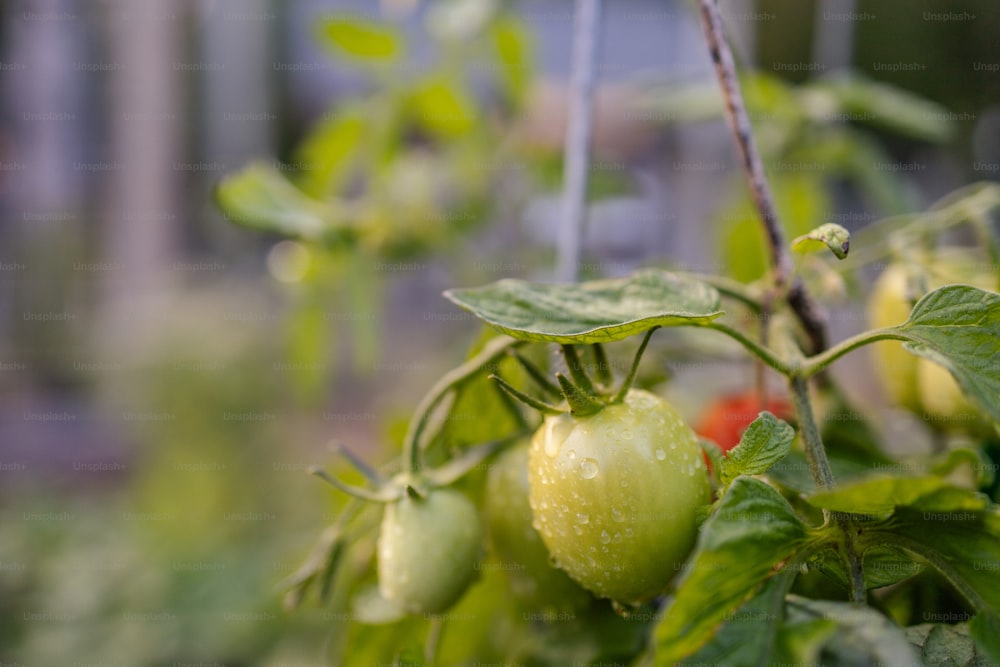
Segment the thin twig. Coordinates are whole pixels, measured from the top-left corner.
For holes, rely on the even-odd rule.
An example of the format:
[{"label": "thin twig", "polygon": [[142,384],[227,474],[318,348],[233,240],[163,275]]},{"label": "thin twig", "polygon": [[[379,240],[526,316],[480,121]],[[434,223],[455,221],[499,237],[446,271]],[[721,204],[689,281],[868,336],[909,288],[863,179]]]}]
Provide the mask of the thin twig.
[{"label": "thin twig", "polygon": [[793,276],[793,265],[758,148],[755,142],[750,121],[742,95],[731,50],[726,39],[721,15],[716,0],[698,0],[704,29],[725,102],[726,117],[736,139],[753,201],[761,216],[770,251],[773,282],[778,293],[785,292],[787,300],[810,339],[812,355],[821,352],[827,345],[825,315],[806,290],[801,280]]},{"label": "thin twig", "polygon": [[571,79],[564,156],[563,216],[559,231],[556,279],[563,282],[574,282],[578,279],[584,223],[593,109],[592,103],[600,26],[601,0],[577,0],[575,12]]}]

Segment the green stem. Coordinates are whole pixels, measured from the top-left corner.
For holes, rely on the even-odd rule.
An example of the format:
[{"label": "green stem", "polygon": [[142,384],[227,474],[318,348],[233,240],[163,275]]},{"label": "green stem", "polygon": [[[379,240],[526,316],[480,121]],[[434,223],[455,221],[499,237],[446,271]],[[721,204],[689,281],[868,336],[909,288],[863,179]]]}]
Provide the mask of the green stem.
[{"label": "green stem", "polygon": [[480,352],[442,377],[438,381],[423,398],[418,406],[410,423],[403,444],[403,456],[410,472],[415,473],[422,467],[420,442],[434,409],[452,390],[482,371],[484,367],[494,362],[510,349],[523,344],[522,342],[506,336],[500,336],[489,341]]},{"label": "green stem", "polygon": [[784,375],[788,376],[792,374],[793,370],[789,365],[777,357],[775,353],[768,348],[755,341],[741,332],[724,324],[716,322],[712,322],[703,326],[720,332],[732,338],[741,344],[755,355],[766,364]]},{"label": "green stem", "polygon": [[807,379],[797,374],[791,377],[789,383],[791,396],[811,473],[816,485],[822,490],[833,486],[834,481],[818,426],[815,419],[808,393]]},{"label": "green stem", "polygon": [[[834,479],[811,404],[808,391],[808,380],[803,376],[797,373],[791,376],[789,382],[791,396],[812,477],[818,488],[825,489],[834,486]],[[862,563],[853,522],[839,515],[832,519],[844,535],[843,554],[851,586],[851,598],[853,602],[864,603],[866,598],[866,588],[864,580]],[[828,522],[831,518],[830,512],[824,509],[824,515]]]},{"label": "green stem", "polygon": [[624,380],[620,388],[610,402],[613,404],[622,402],[633,384],[637,375],[640,362],[643,355],[654,332],[660,328],[658,326],[654,326],[647,331],[638,349],[633,358],[629,373]]},{"label": "green stem", "polygon": [[797,374],[805,378],[811,377],[824,369],[837,359],[851,351],[862,346],[881,340],[910,340],[907,336],[899,332],[898,328],[891,327],[866,331],[846,339],[822,352],[803,360],[796,370]]},{"label": "green stem", "polygon": [[680,275],[690,277],[714,287],[722,296],[738,301],[756,313],[761,312],[763,306],[756,292],[745,284],[729,278],[708,274],[681,272],[674,272]]}]

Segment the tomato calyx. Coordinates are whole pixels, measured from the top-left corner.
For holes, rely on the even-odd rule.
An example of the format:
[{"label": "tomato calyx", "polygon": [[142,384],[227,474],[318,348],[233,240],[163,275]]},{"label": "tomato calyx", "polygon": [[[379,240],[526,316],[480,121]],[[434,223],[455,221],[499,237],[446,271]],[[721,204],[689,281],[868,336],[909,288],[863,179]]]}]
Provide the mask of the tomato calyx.
[{"label": "tomato calyx", "polygon": [[416,499],[424,498],[432,489],[446,487],[452,484],[510,442],[510,438],[491,442],[471,448],[436,468],[417,471],[402,471],[388,480],[368,467],[356,457],[343,448],[337,450],[370,482],[371,488],[361,487],[344,482],[331,475],[318,466],[311,466],[308,471],[342,492],[364,501],[387,504],[395,502],[405,497]]},{"label": "tomato calyx", "polygon": [[536,367],[521,355],[512,352],[514,357],[527,372],[529,376],[549,398],[561,398],[566,407],[553,404],[517,389],[495,374],[489,376],[501,389],[520,402],[546,415],[551,416],[567,413],[580,417],[595,415],[608,406],[622,403],[634,382],[642,356],[654,331],[660,327],[652,327],[646,333],[633,359],[629,373],[616,391],[613,386],[613,376],[602,346],[598,343],[588,345],[594,359],[594,379],[589,375],[576,350],[576,346],[562,343],[561,348],[569,375],[559,372],[555,374],[557,384],[553,383]]}]

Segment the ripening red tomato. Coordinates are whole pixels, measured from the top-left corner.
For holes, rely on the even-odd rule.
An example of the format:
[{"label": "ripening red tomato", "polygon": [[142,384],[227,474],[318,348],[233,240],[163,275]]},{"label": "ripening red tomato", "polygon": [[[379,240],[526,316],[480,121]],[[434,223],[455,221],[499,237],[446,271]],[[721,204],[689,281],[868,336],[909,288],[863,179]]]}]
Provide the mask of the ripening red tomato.
[{"label": "ripening red tomato", "polygon": [[738,444],[744,431],[758,416],[761,411],[769,411],[780,419],[789,420],[794,416],[793,408],[787,400],[779,396],[769,395],[763,403],[755,391],[745,391],[724,396],[714,400],[704,411],[694,430],[702,437],[714,441],[724,452],[728,452]]}]

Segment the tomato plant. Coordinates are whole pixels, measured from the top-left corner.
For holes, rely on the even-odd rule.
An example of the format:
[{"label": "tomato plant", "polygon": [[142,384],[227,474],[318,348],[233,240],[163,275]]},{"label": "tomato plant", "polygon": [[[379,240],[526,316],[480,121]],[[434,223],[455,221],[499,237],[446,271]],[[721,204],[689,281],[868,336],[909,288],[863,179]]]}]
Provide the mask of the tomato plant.
[{"label": "tomato plant", "polygon": [[[730,278],[649,267],[615,278],[553,283],[511,279],[444,292],[448,300],[484,323],[486,332],[460,366],[443,375],[415,408],[390,478],[365,470],[366,487],[326,478],[354,498],[293,587],[296,601],[311,587],[345,613],[336,635],[390,645],[392,663],[461,664],[492,661],[528,664],[589,664],[607,659],[638,665],[711,664],[934,664],[941,653],[962,657],[962,665],[1000,660],[1000,519],[994,477],[1000,413],[1000,293],[996,293],[1000,248],[988,216],[1000,203],[997,184],[970,185],[922,213],[874,222],[855,234],[832,222],[809,229],[812,214],[801,214],[790,227],[799,234],[788,242],[755,138],[714,0],[698,0],[705,30],[755,207],[762,250]],[[710,404],[697,430],[728,452],[714,459],[715,480],[709,480],[694,431],[653,387],[632,387],[654,331],[671,328],[696,332],[670,349],[682,358],[704,338],[729,339],[758,369],[759,390]],[[864,104],[897,112],[897,125],[921,124],[906,108],[908,98],[887,94],[870,99],[842,80],[792,93],[772,87],[777,99],[795,101],[795,117],[777,143],[784,148],[819,134],[826,152],[842,132],[824,119],[830,106],[847,111]],[[930,452],[888,439],[892,416],[854,405],[832,368],[841,358],[871,344],[890,399],[918,414],[937,447]],[[868,297],[873,328],[833,341],[817,294],[848,294],[859,302]],[[642,340],[623,378],[616,378],[608,357],[626,350],[638,336]],[[946,231],[964,225],[978,242],[959,251],[945,246]],[[313,240],[336,238],[343,226],[320,221]],[[760,400],[759,389],[782,381],[784,399]],[[818,178],[780,179],[782,188],[817,188]],[[870,266],[890,264],[869,290]],[[462,410],[476,415],[474,427],[455,418]],[[360,665],[348,646],[338,660]],[[381,506],[381,529],[369,518]]]}]

